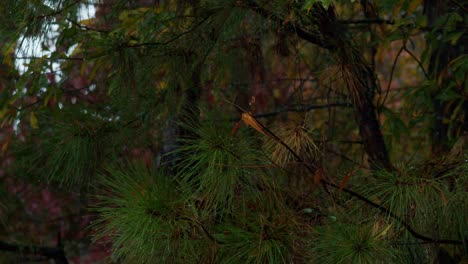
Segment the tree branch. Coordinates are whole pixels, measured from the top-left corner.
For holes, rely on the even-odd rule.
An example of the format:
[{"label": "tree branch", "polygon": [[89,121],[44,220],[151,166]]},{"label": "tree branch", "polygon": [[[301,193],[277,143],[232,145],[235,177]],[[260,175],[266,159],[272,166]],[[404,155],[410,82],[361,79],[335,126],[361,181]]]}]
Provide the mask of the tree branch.
[{"label": "tree branch", "polygon": [[253,115],[254,117],[259,118],[263,118],[268,117],[275,116],[282,113],[293,112],[307,112],[316,109],[322,109],[336,107],[352,107],[352,104],[348,103],[329,103],[331,104],[315,105],[310,105],[304,108],[288,108],[272,112],[265,113]]},{"label": "tree branch", "polygon": [[111,31],[107,30],[101,29],[90,27],[89,27],[71,19],[67,19],[69,18],[65,19],[77,27],[81,29],[89,31],[93,31],[101,33],[108,33]]},{"label": "tree branch", "polygon": [[355,116],[363,143],[365,150],[369,156],[372,168],[377,169],[384,168],[389,171],[393,171],[394,167],[391,163],[380,128],[379,121],[375,113],[375,107],[373,104],[373,93],[376,86],[376,81],[372,69],[368,67],[364,57],[361,51],[353,48],[352,40],[348,38],[346,28],[342,28],[337,20],[332,7],[326,10],[322,5],[317,5],[317,14],[316,21],[312,22],[318,29],[315,34],[307,31],[303,26],[291,21],[286,20],[274,12],[268,10],[261,6],[254,0],[246,0],[241,2],[245,6],[239,6],[250,9],[265,18],[282,25],[289,31],[293,32],[300,38],[335,53],[343,67],[343,71],[348,75],[346,81],[348,89],[353,100]]},{"label": "tree branch", "polygon": [[393,79],[394,71],[395,71],[397,62],[400,55],[404,49],[404,46],[402,46],[398,52],[393,62],[390,74],[390,78],[388,83],[386,92],[384,97],[382,101],[379,105],[379,111],[384,105],[386,101],[390,91],[391,85]]},{"label": "tree branch", "polygon": [[315,34],[304,29],[303,27],[292,21],[287,21],[283,18],[278,15],[271,12],[266,9],[258,4],[255,0],[247,0],[242,2],[239,7],[247,8],[255,12],[265,18],[282,25],[285,30],[295,34],[299,37],[309,42],[317,45],[323,48],[330,50],[336,50],[336,45],[331,43],[326,39],[321,37],[321,34]]},{"label": "tree branch", "polygon": [[70,8],[75,5],[81,2],[81,0],[78,0],[71,2],[69,5],[65,6],[62,8],[55,11],[51,13],[42,15],[36,16],[37,19],[40,19],[55,16],[60,14],[67,9]]},{"label": "tree branch", "polygon": [[370,19],[352,20],[338,20],[339,23],[344,24],[385,24],[394,25],[395,23],[395,21],[391,20],[382,19],[376,18],[378,19]]},{"label": "tree branch", "polygon": [[[382,205],[374,202],[360,194],[349,189],[345,188],[341,188],[335,184],[327,181],[322,178],[320,181],[323,185],[327,185],[344,192],[356,198],[377,209],[391,217],[404,226],[407,231],[414,237],[430,243],[448,244],[461,245],[467,242],[465,241],[446,239],[435,239],[421,234],[415,231],[410,224],[409,224],[403,219]],[[262,128],[266,133],[266,135],[271,137],[288,150],[295,158],[299,162],[311,173],[314,174],[315,170],[300,158],[300,156],[293,150],[282,140],[267,128],[257,121],[256,121]]]},{"label": "tree branch", "polygon": [[166,41],[162,42],[147,42],[134,44],[130,44],[124,45],[124,47],[131,48],[136,48],[146,46],[162,46],[167,45],[179,39],[185,35],[189,34],[193,32],[197,29],[203,24],[218,11],[216,9],[215,11],[208,13],[206,17],[205,17],[188,30],[181,33]]},{"label": "tree branch", "polygon": [[[397,221],[404,226],[407,231],[414,237],[430,243],[449,244],[461,245],[465,243],[463,241],[447,239],[435,239],[421,234],[417,232],[404,220],[392,212],[387,208],[370,200],[367,198],[347,188],[343,188],[342,191],[349,194],[354,197],[360,200],[385,213]],[[341,189],[336,184],[320,179],[325,184],[331,186],[337,189]]]}]

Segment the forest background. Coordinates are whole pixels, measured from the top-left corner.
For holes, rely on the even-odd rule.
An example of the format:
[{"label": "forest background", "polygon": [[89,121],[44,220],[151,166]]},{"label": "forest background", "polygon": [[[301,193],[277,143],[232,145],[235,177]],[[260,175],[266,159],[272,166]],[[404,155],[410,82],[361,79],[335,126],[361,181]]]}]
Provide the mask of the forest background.
[{"label": "forest background", "polygon": [[134,0],[2,0],[0,12],[0,262],[9,263],[107,263],[465,263],[468,233],[467,182],[468,171],[467,4],[457,0],[380,0]]}]

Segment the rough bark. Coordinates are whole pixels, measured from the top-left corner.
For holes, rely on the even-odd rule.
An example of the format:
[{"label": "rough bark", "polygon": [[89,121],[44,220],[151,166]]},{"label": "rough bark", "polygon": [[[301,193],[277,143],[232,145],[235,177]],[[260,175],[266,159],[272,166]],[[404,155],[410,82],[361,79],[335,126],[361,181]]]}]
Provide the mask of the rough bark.
[{"label": "rough bark", "polygon": [[316,4],[313,9],[313,18],[311,28],[318,27],[319,30],[312,31],[308,30],[303,26],[289,21],[286,23],[282,17],[269,11],[266,3],[260,4],[253,0],[248,0],[245,7],[247,7],[260,15],[277,23],[304,40],[328,50],[337,57],[337,60],[341,63],[344,76],[345,74],[349,93],[352,98],[354,105],[354,113],[365,150],[368,155],[371,168],[378,169],[394,170],[390,160],[380,127],[373,101],[374,92],[377,86],[374,72],[365,61],[362,51],[354,48],[346,28],[337,21],[332,5],[326,10],[322,5]]}]

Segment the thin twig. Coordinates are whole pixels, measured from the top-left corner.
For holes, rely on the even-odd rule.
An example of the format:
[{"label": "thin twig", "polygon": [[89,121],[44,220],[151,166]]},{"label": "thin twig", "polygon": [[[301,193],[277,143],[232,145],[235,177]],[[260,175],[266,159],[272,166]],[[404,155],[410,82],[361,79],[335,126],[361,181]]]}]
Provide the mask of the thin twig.
[{"label": "thin twig", "polygon": [[284,29],[311,43],[315,44],[325,49],[331,50],[335,50],[337,48],[335,44],[323,38],[320,32],[312,32],[308,31],[298,24],[292,21],[287,21],[282,17],[278,15],[271,12],[262,6],[261,6],[254,0],[249,0],[245,1],[241,1],[237,6],[249,9],[255,12],[261,16],[283,26]]},{"label": "thin twig", "polygon": [[370,19],[352,20],[338,20],[339,23],[346,24],[385,24],[394,25],[395,23],[396,22],[392,20],[380,19],[376,18],[378,19]]},{"label": "thin twig", "polygon": [[135,48],[147,46],[162,46],[167,45],[179,39],[183,36],[185,35],[193,32],[198,28],[212,16],[217,12],[211,12],[204,18],[188,30],[183,32],[172,38],[166,41],[162,42],[147,42],[134,44],[130,44],[124,45],[124,47],[131,48]]},{"label": "thin twig", "polygon": [[[310,105],[306,107],[300,108],[288,108],[275,111],[266,113],[254,114],[255,115],[251,115],[256,118],[263,118],[275,116],[283,113],[294,112],[306,112],[317,109],[323,109],[337,107],[352,107],[352,103],[329,103],[331,104],[315,105]],[[233,118],[229,120],[232,121],[236,121],[236,122],[240,120],[240,118]]]},{"label": "thin twig", "polygon": [[408,49],[405,44],[404,49],[415,61],[416,61],[418,65],[421,69],[423,72],[423,73],[428,80],[430,78],[428,73],[425,70],[420,60],[409,50]]},{"label": "thin twig", "polygon": [[345,155],[343,154],[330,149],[328,149],[329,152],[333,154],[338,156],[343,159],[350,162],[351,163],[356,164],[354,165],[359,165],[360,167],[361,163],[357,162],[358,161],[353,160]]},{"label": "thin twig", "polygon": [[28,56],[24,56],[22,57],[13,57],[13,59],[31,60],[72,60],[81,61],[85,60],[84,58],[76,57],[66,57],[60,58],[42,57]]},{"label": "thin twig", "polygon": [[50,17],[55,16],[60,14],[67,9],[81,2],[81,0],[77,0],[73,2],[66,6],[61,9],[60,9],[48,14],[36,16],[36,18],[40,19]]},{"label": "thin twig", "polygon": [[454,3],[456,5],[465,12],[468,12],[468,8],[466,8],[463,4],[459,2],[454,0],[450,0],[450,2]]},{"label": "thin twig", "polygon": [[389,94],[390,89],[393,78],[394,73],[398,59],[405,47],[405,45],[403,45],[398,52],[396,56],[392,65],[391,71],[390,74],[390,78],[387,87],[386,93],[383,99],[382,103],[380,103],[380,105],[379,109],[385,104],[385,100],[386,101]]},{"label": "thin twig", "polygon": [[[420,234],[413,229],[407,222],[385,207],[372,201],[365,197],[347,188],[343,188],[342,191],[351,195],[379,210],[385,213],[397,221],[404,226],[407,231],[414,237],[425,241],[429,243],[450,244],[461,245],[465,243],[463,241],[447,239],[436,239]],[[339,189],[339,186],[332,183],[326,181],[322,179],[325,184],[333,187]]]},{"label": "thin twig", "polygon": [[66,20],[68,21],[79,28],[82,29],[90,31],[95,31],[101,33],[109,33],[109,31],[107,30],[100,29],[89,27],[78,22],[67,18]]}]

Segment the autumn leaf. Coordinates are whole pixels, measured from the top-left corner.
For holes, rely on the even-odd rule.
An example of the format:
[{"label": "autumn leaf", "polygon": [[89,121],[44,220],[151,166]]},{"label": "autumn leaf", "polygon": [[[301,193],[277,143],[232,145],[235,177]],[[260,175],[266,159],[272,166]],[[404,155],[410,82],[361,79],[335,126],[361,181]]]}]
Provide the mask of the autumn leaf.
[{"label": "autumn leaf", "polygon": [[9,133],[5,140],[4,141],[2,147],[1,153],[2,155],[5,154],[8,149],[9,146],[12,140],[13,133]]},{"label": "autumn leaf", "polygon": [[382,230],[379,234],[374,237],[376,238],[380,238],[386,235],[391,227],[392,227],[392,224],[389,224],[386,228]]},{"label": "autumn leaf", "polygon": [[30,124],[33,129],[35,129],[39,128],[38,123],[37,117],[36,116],[34,112],[31,112],[30,115]]},{"label": "autumn leaf", "polygon": [[268,134],[260,123],[258,123],[258,121],[248,113],[243,113],[241,117],[241,119],[246,125],[250,126],[262,134],[266,136],[270,136]]}]

